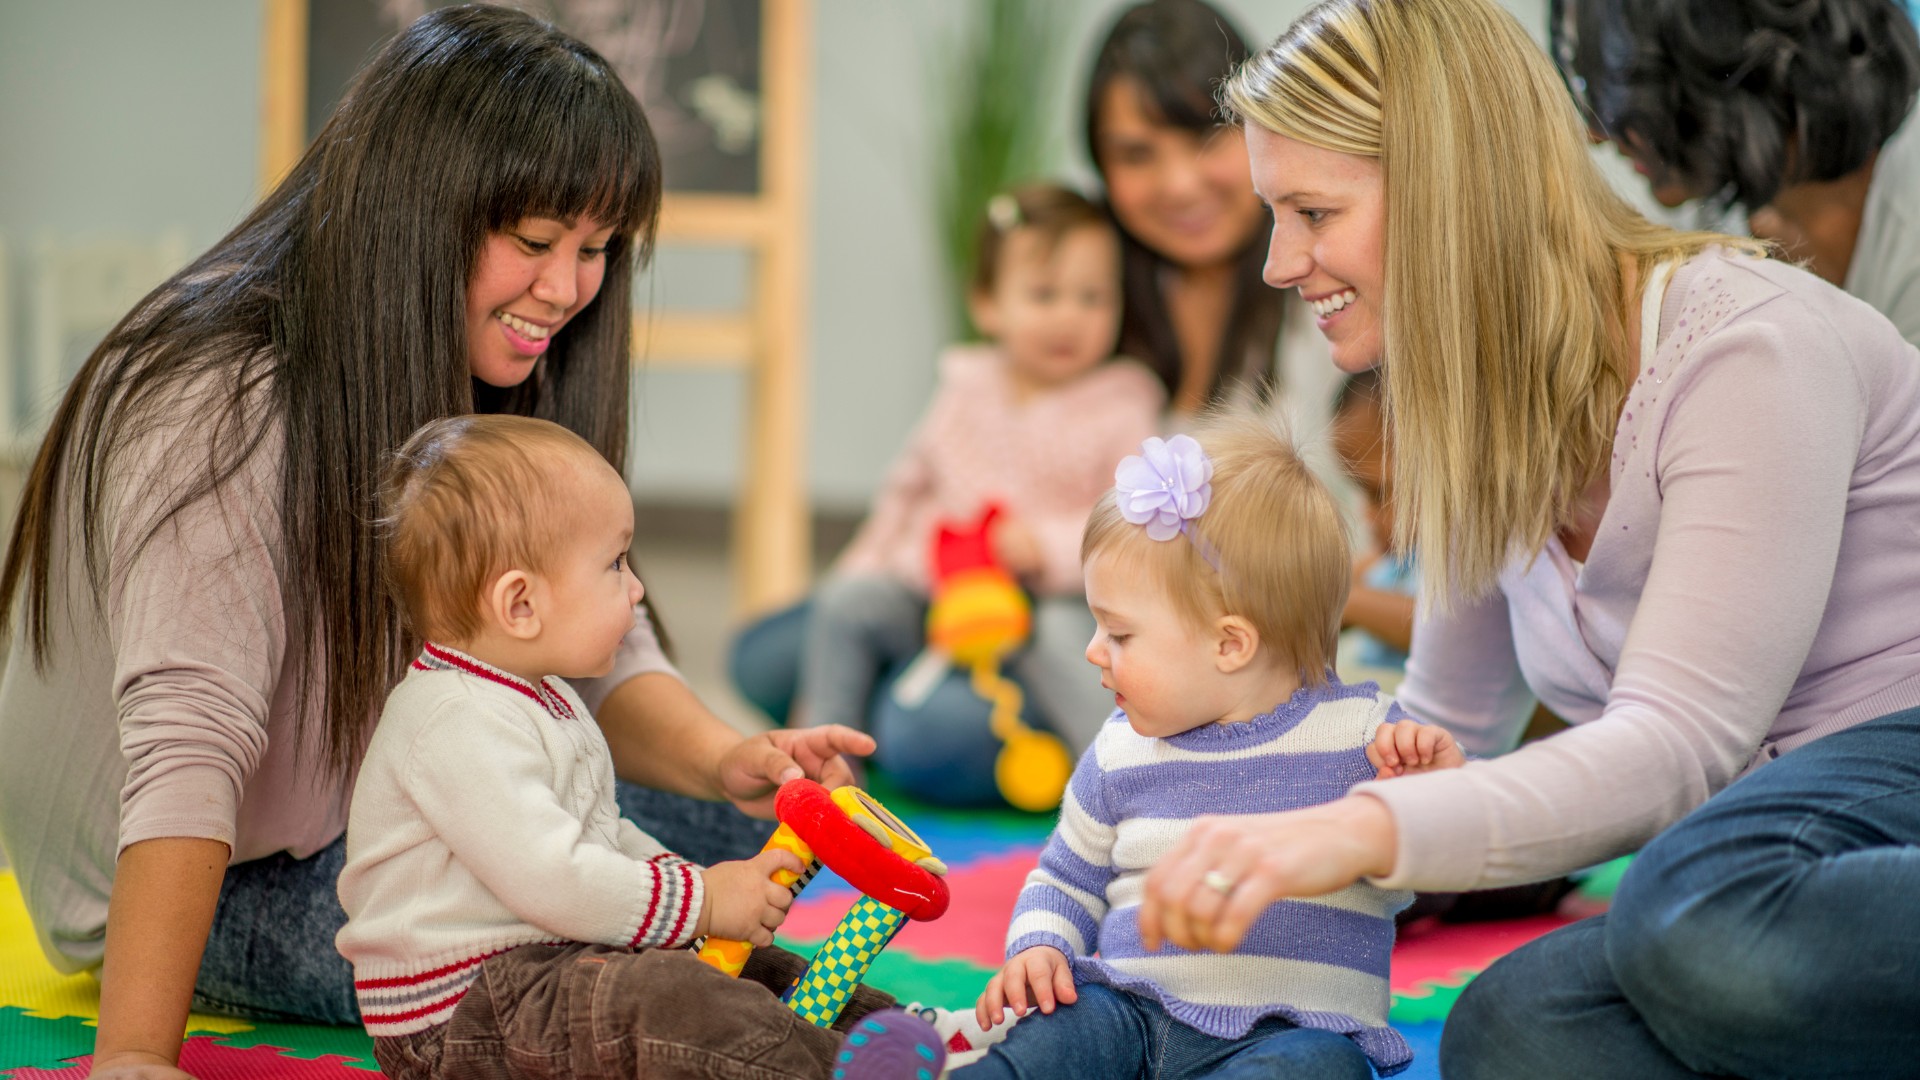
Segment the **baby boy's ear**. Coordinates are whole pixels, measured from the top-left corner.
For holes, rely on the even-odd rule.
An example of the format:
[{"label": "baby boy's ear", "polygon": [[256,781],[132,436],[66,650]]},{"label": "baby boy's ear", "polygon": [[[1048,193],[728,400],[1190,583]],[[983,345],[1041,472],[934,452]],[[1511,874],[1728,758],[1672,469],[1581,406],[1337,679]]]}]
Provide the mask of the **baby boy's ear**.
[{"label": "baby boy's ear", "polygon": [[508,570],[497,578],[484,597],[483,615],[509,637],[528,641],[540,633],[540,618],[535,602],[534,580],[525,570]]},{"label": "baby boy's ear", "polygon": [[1239,670],[1253,661],[1261,646],[1260,632],[1251,622],[1242,616],[1228,615],[1216,620],[1216,667],[1223,674],[1228,674]]}]

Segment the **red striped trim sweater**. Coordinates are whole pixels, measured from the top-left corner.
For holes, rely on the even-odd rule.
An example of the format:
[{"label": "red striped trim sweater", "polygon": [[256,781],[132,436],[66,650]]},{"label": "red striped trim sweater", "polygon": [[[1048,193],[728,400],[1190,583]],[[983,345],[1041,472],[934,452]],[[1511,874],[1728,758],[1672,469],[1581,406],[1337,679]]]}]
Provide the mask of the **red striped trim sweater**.
[{"label": "red striped trim sweater", "polygon": [[450,648],[429,644],[387,701],[359,774],[348,817],[347,858],[338,887],[348,918],[336,946],[352,965],[364,1024],[375,1037],[408,1034],[446,1022],[487,957],[529,943],[575,941],[627,946],[681,947],[692,939],[704,899],[701,868],[667,851],[617,812],[611,755],[600,730],[573,689],[555,677],[533,684]]}]

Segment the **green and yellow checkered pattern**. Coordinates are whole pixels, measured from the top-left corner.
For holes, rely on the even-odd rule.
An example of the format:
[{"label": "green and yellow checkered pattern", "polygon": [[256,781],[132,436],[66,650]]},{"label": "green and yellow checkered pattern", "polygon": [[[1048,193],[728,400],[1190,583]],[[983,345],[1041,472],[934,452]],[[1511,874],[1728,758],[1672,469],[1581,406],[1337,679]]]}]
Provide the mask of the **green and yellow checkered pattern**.
[{"label": "green and yellow checkered pattern", "polygon": [[829,939],[822,945],[796,983],[787,992],[784,999],[798,1015],[819,1027],[830,1027],[874,961],[907,919],[904,913],[863,895],[849,910]]}]

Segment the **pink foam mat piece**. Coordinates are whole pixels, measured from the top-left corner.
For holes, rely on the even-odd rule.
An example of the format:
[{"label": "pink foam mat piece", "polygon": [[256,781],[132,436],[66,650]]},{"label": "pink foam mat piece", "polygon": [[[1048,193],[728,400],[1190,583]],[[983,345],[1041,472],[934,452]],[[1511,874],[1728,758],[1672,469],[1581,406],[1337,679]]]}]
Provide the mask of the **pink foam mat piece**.
[{"label": "pink foam mat piece", "polygon": [[[183,1044],[179,1064],[181,1068],[200,1080],[370,1080],[379,1074],[349,1063],[353,1060],[332,1054],[315,1060],[282,1056],[278,1048],[264,1046],[241,1049],[218,1045],[212,1036],[189,1037]],[[59,1069],[23,1068],[11,1071],[12,1080],[81,1080],[91,1072],[91,1055],[73,1059],[74,1064]]]},{"label": "pink foam mat piece", "polygon": [[[955,901],[946,914],[934,922],[907,922],[888,949],[925,960],[959,959],[996,969],[1003,963],[1006,932],[1019,891],[1038,858],[1038,849],[1027,849],[975,860],[966,866],[953,868],[946,878]],[[830,935],[850,906],[845,893],[814,898],[803,892],[779,931],[783,937],[801,940],[820,940]]]},{"label": "pink foam mat piece", "polygon": [[1401,933],[1392,958],[1391,987],[1396,992],[1411,992],[1425,985],[1458,983],[1466,974],[1478,973],[1498,958],[1543,935],[1576,920],[1559,915],[1541,915],[1520,919],[1481,923],[1416,925]]}]

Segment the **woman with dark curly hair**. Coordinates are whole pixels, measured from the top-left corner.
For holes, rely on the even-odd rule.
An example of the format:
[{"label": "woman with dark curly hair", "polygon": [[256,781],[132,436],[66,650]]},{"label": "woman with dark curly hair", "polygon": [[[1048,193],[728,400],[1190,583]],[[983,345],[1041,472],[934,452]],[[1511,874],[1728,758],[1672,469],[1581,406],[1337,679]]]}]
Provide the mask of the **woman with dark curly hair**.
[{"label": "woman with dark curly hair", "polygon": [[1649,180],[1654,197],[1669,207],[1696,197],[1746,209],[1752,232],[1890,317],[1909,341],[1920,342],[1920,122],[1909,122],[1920,80],[1920,42],[1911,15],[1897,0],[1556,0],[1550,19],[1554,57],[1595,131],[1611,139]]}]

